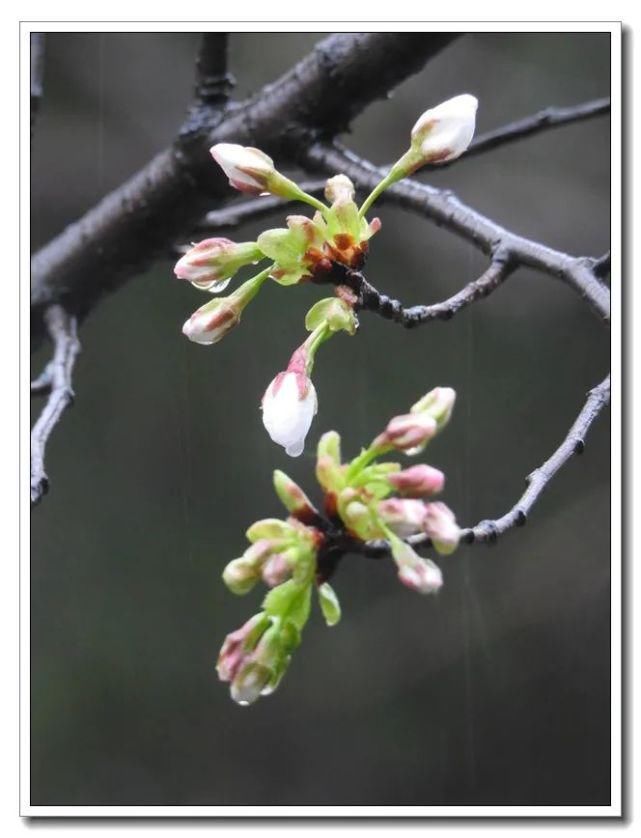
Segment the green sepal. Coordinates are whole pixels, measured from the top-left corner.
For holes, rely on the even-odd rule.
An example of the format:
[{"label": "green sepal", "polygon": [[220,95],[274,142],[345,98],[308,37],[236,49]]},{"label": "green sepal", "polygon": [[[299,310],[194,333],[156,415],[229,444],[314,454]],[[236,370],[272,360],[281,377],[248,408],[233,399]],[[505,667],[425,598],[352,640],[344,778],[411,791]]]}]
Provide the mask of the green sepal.
[{"label": "green sepal", "polygon": [[279,619],[285,623],[290,622],[301,632],[309,617],[311,594],[311,583],[303,585],[293,579],[291,579],[272,589],[264,599],[263,608],[268,615]]},{"label": "green sepal", "polygon": [[352,307],[343,300],[337,297],[330,297],[318,301],[308,310],[305,320],[305,326],[310,332],[319,327],[325,321],[332,332],[344,331],[353,336],[358,328],[358,320]]},{"label": "green sepal", "polygon": [[341,615],[341,610],[339,601],[335,592],[329,583],[325,582],[318,587],[318,598],[322,613],[328,626],[334,626],[340,621]]}]

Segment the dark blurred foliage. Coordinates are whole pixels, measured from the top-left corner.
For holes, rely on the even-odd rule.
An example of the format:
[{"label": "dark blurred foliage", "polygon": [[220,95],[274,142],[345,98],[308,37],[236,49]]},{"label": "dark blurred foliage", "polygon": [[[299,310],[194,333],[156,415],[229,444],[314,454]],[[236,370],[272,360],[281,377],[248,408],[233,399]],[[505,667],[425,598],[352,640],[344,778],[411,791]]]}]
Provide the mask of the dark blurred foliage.
[{"label": "dark blurred foliage", "polygon": [[[339,336],[319,352],[314,377],[321,405],[303,458],[290,460],[266,438],[257,406],[263,390],[304,336],[303,315],[320,290],[265,287],[236,332],[211,349],[191,344],[180,334],[183,321],[204,297],[174,279],[169,257],[100,304],[81,329],[83,348],[75,378],[77,402],[53,434],[48,456],[52,490],[32,519],[32,804],[606,804],[609,800],[610,760],[609,415],[602,417],[591,432],[585,454],[562,471],[537,506],[528,525],[491,547],[464,547],[442,562],[446,585],[437,598],[421,598],[398,585],[391,563],[346,557],[334,581],[345,611],[341,625],[329,631],[315,613],[280,691],[249,709],[235,707],[213,669],[223,636],[257,610],[261,593],[236,599],[220,583],[221,568],[245,548],[244,530],[254,519],[281,513],[271,487],[271,470],[282,467],[313,493],[314,446],[322,430],[336,428],[350,454],[432,385],[454,386],[460,395],[453,421],[424,458],[449,474],[445,498],[465,525],[503,513],[522,492],[524,476],[550,454],[609,365],[609,334],[567,286],[522,269],[497,294],[455,318],[410,333],[365,313],[357,337]],[[190,100],[198,34],[56,34],[47,39],[45,96],[33,144],[33,248],[63,228],[171,140]],[[357,120],[348,144],[377,163],[389,162],[405,148],[410,127],[423,109],[465,90],[479,96],[479,133],[550,104],[569,105],[610,92],[608,34],[467,34]],[[517,232],[575,254],[599,255],[609,248],[609,119],[601,118],[536,136],[444,170],[421,175]],[[446,230],[385,207],[366,273],[374,284],[408,303],[439,301],[482,271],[485,259]],[[319,35],[238,34],[230,42],[238,97],[260,89],[308,51]],[[264,224],[238,229],[238,240],[254,238]],[[36,371],[47,360],[45,347],[33,358]]]}]

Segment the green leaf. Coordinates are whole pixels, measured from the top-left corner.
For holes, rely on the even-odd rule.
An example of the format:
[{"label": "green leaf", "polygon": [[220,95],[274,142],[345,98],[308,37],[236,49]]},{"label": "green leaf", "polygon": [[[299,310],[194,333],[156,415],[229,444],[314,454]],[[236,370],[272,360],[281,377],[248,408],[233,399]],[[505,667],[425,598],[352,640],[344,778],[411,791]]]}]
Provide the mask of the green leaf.
[{"label": "green leaf", "polygon": [[318,594],[319,602],[323,615],[328,626],[334,626],[340,621],[341,615],[341,608],[337,596],[330,584],[326,582],[318,587]]}]

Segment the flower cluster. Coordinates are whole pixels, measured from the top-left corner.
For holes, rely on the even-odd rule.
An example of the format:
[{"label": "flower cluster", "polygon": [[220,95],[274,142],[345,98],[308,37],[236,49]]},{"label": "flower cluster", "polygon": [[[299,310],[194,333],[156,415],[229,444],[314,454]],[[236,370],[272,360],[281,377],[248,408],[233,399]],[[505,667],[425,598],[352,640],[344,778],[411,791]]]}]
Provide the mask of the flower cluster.
[{"label": "flower cluster", "polygon": [[[313,216],[291,215],[286,218],[286,227],[263,231],[255,241],[236,243],[226,238],[210,238],[193,245],[175,265],[175,275],[201,291],[216,295],[225,290],[231,280],[241,269],[268,260],[270,264],[226,297],[219,297],[204,304],[184,323],[183,333],[193,342],[205,345],[217,343],[239,323],[244,310],[268,278],[284,286],[330,278],[336,265],[346,269],[361,269],[367,256],[370,238],[381,228],[380,219],[366,220],[366,214],[378,196],[391,185],[424,165],[450,161],[465,151],[473,137],[477,102],[473,96],[465,93],[427,111],[419,119],[412,130],[410,148],[395,164],[360,206],[356,204],[354,184],[342,173],[327,180],[323,201],[305,192],[293,181],[277,171],[271,158],[258,149],[227,143],[217,144],[211,150],[212,156],[226,174],[232,187],[253,195],[271,194],[310,205],[316,210]],[[300,454],[317,405],[316,394],[310,378],[315,353],[318,347],[339,330],[354,335],[358,326],[355,310],[357,298],[346,286],[338,284],[334,296],[321,300],[308,311],[306,326],[312,334],[294,353],[286,369],[277,375],[267,389],[262,403],[264,424],[272,439],[283,446],[292,457]]]},{"label": "flower cluster", "polygon": [[[332,430],[320,437],[315,474],[324,494],[323,513],[319,512],[302,489],[280,470],[274,473],[274,488],[289,514],[287,520],[267,519],[256,522],[246,531],[250,545],[242,556],[230,562],[223,571],[223,581],[234,594],[247,594],[260,580],[270,589],[263,602],[262,610],[225,639],[218,660],[218,677],[230,683],[232,699],[246,705],[273,691],[283,677],[310,614],[312,592],[315,586],[323,616],[330,627],[340,621],[340,604],[322,569],[323,558],[337,549],[338,540],[342,551],[371,540],[387,539],[401,583],[422,594],[435,593],[442,585],[441,569],[431,560],[419,556],[410,542],[418,537],[441,555],[450,555],[459,544],[459,530],[453,512],[443,503],[433,499],[444,488],[445,476],[440,470],[424,464],[403,469],[399,463],[377,461],[386,454],[399,451],[409,456],[418,454],[449,421],[456,395],[451,388],[437,387],[413,405],[408,413],[391,419],[383,431],[350,462],[342,462],[339,435]],[[279,387],[298,388],[295,369],[284,374]]]}]

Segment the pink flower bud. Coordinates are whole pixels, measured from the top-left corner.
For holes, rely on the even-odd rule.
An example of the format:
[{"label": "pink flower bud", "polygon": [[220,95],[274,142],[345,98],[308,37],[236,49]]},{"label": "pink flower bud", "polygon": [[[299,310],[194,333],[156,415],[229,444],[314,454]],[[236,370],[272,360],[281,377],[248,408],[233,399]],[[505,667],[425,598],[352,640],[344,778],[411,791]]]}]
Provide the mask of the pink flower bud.
[{"label": "pink flower bud", "polygon": [[442,587],[443,581],[442,574],[438,566],[429,560],[420,559],[414,564],[406,564],[399,568],[398,575],[399,580],[407,587],[417,592],[424,594],[436,593]]},{"label": "pink flower bud", "polygon": [[408,414],[397,416],[391,419],[383,433],[374,441],[374,445],[381,447],[390,446],[395,449],[403,451],[408,454],[418,453],[425,444],[436,435],[438,427],[436,420],[426,414]]},{"label": "pink flower bud", "polygon": [[402,471],[390,474],[388,479],[393,488],[401,494],[413,497],[427,497],[441,492],[445,482],[445,476],[442,471],[427,465],[417,465]]},{"label": "pink flower bud", "polygon": [[354,185],[350,178],[343,174],[339,174],[327,180],[324,192],[326,199],[332,204],[338,201],[351,201],[354,199],[355,191]]},{"label": "pink flower bud", "polygon": [[429,163],[440,163],[457,158],[467,149],[474,135],[476,113],[478,105],[477,99],[469,94],[462,94],[424,112],[417,121],[412,130],[412,148],[420,155],[418,165]]},{"label": "pink flower bud", "polygon": [[409,499],[389,498],[378,503],[378,513],[387,526],[402,539],[422,531],[426,511],[425,504],[419,500]]},{"label": "pink flower bud", "polygon": [[226,288],[232,276],[244,265],[255,264],[262,258],[262,254],[254,242],[237,243],[225,238],[209,238],[196,244],[180,258],[174,269],[175,275],[180,279],[187,280],[200,289],[218,293]]},{"label": "pink flower bud", "polygon": [[424,414],[430,416],[436,421],[437,425],[438,431],[442,430],[449,421],[451,416],[456,399],[456,393],[452,388],[444,387],[436,387],[424,396],[410,408],[410,414]]},{"label": "pink flower bud", "polygon": [[398,567],[398,578],[406,586],[420,593],[427,594],[437,592],[442,585],[442,575],[438,566],[428,559],[423,559],[419,557],[411,546],[395,537],[391,542],[392,555]]},{"label": "pink flower bud", "polygon": [[447,555],[451,553],[457,548],[460,538],[460,531],[453,512],[442,502],[433,502],[426,505],[426,510],[423,529],[430,538],[434,547],[440,554]]},{"label": "pink flower bud", "polygon": [[269,625],[269,621],[262,613],[254,616],[236,631],[227,635],[220,652],[217,664],[217,671],[221,681],[231,681],[245,661],[261,635]]},{"label": "pink flower bud", "polygon": [[264,582],[268,587],[273,588],[287,580],[291,576],[292,570],[292,565],[287,557],[287,553],[276,553],[269,558],[262,569],[261,575]]},{"label": "pink flower bud", "polygon": [[303,490],[290,478],[283,472],[279,470],[275,470],[273,476],[275,490],[279,498],[294,518],[305,523],[313,521],[318,515],[317,511]]},{"label": "pink flower bud", "polygon": [[313,383],[304,371],[288,370],[277,375],[267,389],[262,401],[263,423],[272,440],[286,449],[286,453],[293,457],[299,456],[303,451],[305,439],[317,409],[317,397]]},{"label": "pink flower bud", "polygon": [[211,301],[200,308],[184,323],[182,331],[184,335],[194,342],[203,345],[211,345],[218,342],[240,322],[241,306],[238,301],[231,298],[219,298]]},{"label": "pink flower bud", "polygon": [[268,686],[274,674],[270,668],[262,664],[254,662],[250,662],[241,669],[232,680],[230,692],[232,699],[237,703],[244,706],[254,703]]},{"label": "pink flower bud", "polygon": [[229,179],[231,186],[241,191],[256,195],[269,191],[269,180],[275,171],[273,160],[260,150],[235,144],[222,143],[211,147],[210,152],[214,159],[221,167]]}]

